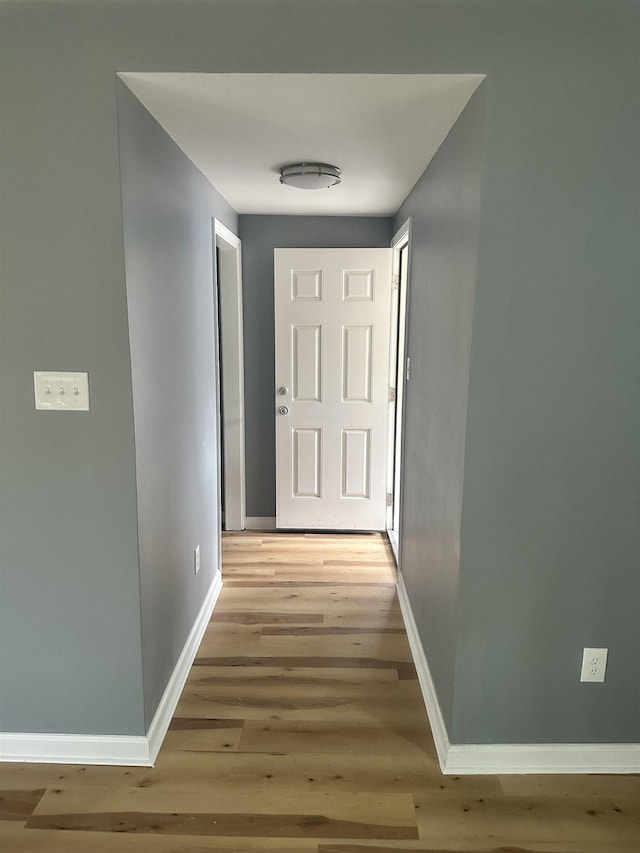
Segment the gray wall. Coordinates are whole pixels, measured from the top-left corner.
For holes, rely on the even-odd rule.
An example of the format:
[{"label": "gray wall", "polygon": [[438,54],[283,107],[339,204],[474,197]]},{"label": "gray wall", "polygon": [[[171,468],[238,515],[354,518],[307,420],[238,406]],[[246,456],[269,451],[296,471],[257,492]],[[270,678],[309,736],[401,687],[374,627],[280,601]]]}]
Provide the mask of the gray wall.
[{"label": "gray wall", "polygon": [[[128,306],[136,454],[145,720],[148,727],[206,594],[218,570],[218,486],[216,374],[212,338],[214,327],[212,220],[215,216],[233,231],[237,230],[237,216],[122,82],[118,82],[118,112]],[[196,577],[194,570],[194,547],[200,544],[200,570]]]},{"label": "gray wall", "polygon": [[454,684],[458,622],[460,539],[469,372],[484,159],[484,130],[487,82],[477,90],[395,218],[398,229],[410,215],[412,220],[407,352],[411,359],[411,379],[406,385],[403,460],[403,486],[401,552],[402,573],[447,725],[451,726],[454,703]]},{"label": "gray wall", "polygon": [[[488,74],[485,171],[470,379],[461,542],[458,656],[452,734],[455,740],[620,740],[639,737],[638,634],[638,437],[640,433],[638,299],[638,149],[640,142],[640,7],[635,0],[321,0],[227,0],[164,2],[33,0],[0,4],[0,181],[0,259],[2,277],[0,490],[2,550],[2,725],[6,728],[138,733],[143,729],[133,413],[116,124],[115,71],[176,71],[484,73]],[[93,412],[63,421],[33,412],[31,372],[45,368],[90,370]],[[608,682],[602,687],[576,685],[580,647],[598,643],[611,647]]]},{"label": "gray wall", "polygon": [[310,248],[383,247],[391,244],[392,220],[382,217],[335,217],[240,215],[240,235],[243,246],[243,297],[245,350],[245,407],[247,516],[275,517],[275,426],[274,403],[275,375],[274,330],[274,248]]},{"label": "gray wall", "polygon": [[[461,541],[461,596],[453,739],[465,742],[575,742],[640,741],[640,268],[639,263],[640,5],[635,5],[633,23],[614,2],[608,14],[591,13],[590,26],[576,29],[549,69],[542,66],[553,57],[526,52],[510,78],[491,81],[488,158],[471,366]],[[582,648],[609,647],[606,685],[579,684]],[[526,94],[529,125],[515,117],[507,124],[506,109],[518,92]],[[587,22],[574,10],[574,22]],[[631,32],[637,46],[628,50]]]},{"label": "gray wall", "polygon": [[[0,6],[0,128],[0,297],[0,729],[9,731],[140,735],[144,732],[133,420],[123,253],[113,68],[84,55],[76,38],[89,22],[71,26],[66,12],[62,21],[36,3],[23,11],[11,5]],[[33,370],[89,371],[91,412],[75,413],[34,411]]]}]

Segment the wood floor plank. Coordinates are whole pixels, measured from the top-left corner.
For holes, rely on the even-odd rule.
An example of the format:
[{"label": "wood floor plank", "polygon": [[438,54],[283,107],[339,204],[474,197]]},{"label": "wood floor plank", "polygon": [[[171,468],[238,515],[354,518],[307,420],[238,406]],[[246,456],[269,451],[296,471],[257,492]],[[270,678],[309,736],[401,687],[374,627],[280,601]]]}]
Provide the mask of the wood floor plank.
[{"label": "wood floor plank", "polygon": [[[168,731],[163,745],[166,749],[185,751],[198,751],[210,753],[232,751],[237,751],[244,723],[244,720],[241,725],[227,728],[215,727],[206,727],[198,728],[192,725],[186,728],[171,726]],[[188,718],[191,723],[193,718]]]},{"label": "wood floor plank", "polygon": [[367,668],[377,668],[397,671],[399,679],[415,679],[417,676],[414,664],[410,661],[392,660],[370,657],[312,656],[291,656],[250,655],[244,656],[210,657],[197,657],[193,665],[202,666],[257,667],[322,668],[341,668],[345,667],[350,669]]},{"label": "wood floor plank", "polygon": [[317,557],[295,553],[292,553],[289,559],[284,559],[281,553],[266,554],[263,550],[257,550],[248,554],[244,554],[237,552],[226,559],[225,566],[225,574],[228,569],[241,569],[245,572],[255,566],[258,570],[256,581],[260,578],[262,570],[266,569],[274,572],[278,569],[306,568],[321,572],[323,561],[321,557]]},{"label": "wood floor plank", "polygon": [[231,667],[223,665],[219,666],[209,666],[201,664],[193,667],[187,686],[196,687],[201,684],[234,684],[239,686],[256,684],[279,683],[312,687],[323,681],[327,690],[335,686],[340,689],[343,682],[351,684],[366,684],[370,682],[377,684],[398,682],[397,670],[390,668],[373,667],[367,668],[331,667],[307,667],[251,666]]},{"label": "wood floor plank", "polygon": [[326,627],[347,625],[348,626],[377,628],[384,627],[401,628],[404,632],[404,624],[400,609],[371,608],[367,609],[345,606],[339,610],[325,614],[322,623]]},{"label": "wood floor plank", "polygon": [[285,792],[275,787],[265,792],[257,803],[254,795],[236,791],[231,793],[222,787],[203,794],[178,790],[160,790],[152,786],[135,788],[128,791],[67,787],[55,793],[46,793],[27,822],[27,828],[61,828],[72,830],[97,831],[155,832],[172,834],[291,837],[303,836],[311,826],[317,838],[399,838],[410,839],[418,837],[413,799],[409,794],[337,794],[330,792],[300,793],[291,791]]},{"label": "wood floor plank", "polygon": [[0,790],[0,820],[5,821],[13,820],[22,821],[29,817],[40,800],[45,793],[45,789],[40,788],[31,790]]},{"label": "wood floor plank", "polygon": [[566,797],[571,796],[598,799],[604,796],[610,798],[618,797],[635,801],[640,809],[640,775],[618,775],[612,776],[588,774],[578,775],[565,774],[561,775],[504,775],[499,777],[504,795],[525,797],[554,796]]},{"label": "wood floor plank", "polygon": [[[382,572],[379,567],[368,567],[364,566],[352,569],[329,567],[324,562],[321,567],[303,567],[295,566],[275,567],[271,576],[279,581],[302,581],[321,577],[323,583],[379,583],[386,584],[395,583],[395,571],[389,568]],[[236,569],[232,567],[231,572],[226,574],[224,579],[237,579],[252,580],[251,575],[240,567]],[[269,576],[265,573],[259,575],[258,580],[264,580]]]},{"label": "wood floor plank", "polygon": [[263,636],[325,636],[334,635],[346,636],[350,635],[393,634],[405,635],[405,630],[401,627],[384,627],[374,628],[361,626],[359,627],[341,626],[264,626],[261,631]]},{"label": "wood floor plank", "polygon": [[[395,574],[394,569],[390,566],[387,558],[381,559],[376,559],[368,555],[356,557],[350,554],[347,558],[342,558],[323,559],[323,565],[325,568],[329,567],[358,569],[370,566],[375,568],[384,575],[389,574]],[[357,570],[352,573],[357,576]]]},{"label": "wood floor plank", "polygon": [[[392,847],[375,845],[376,846],[345,843],[336,844],[330,843],[325,844],[321,843],[318,847],[317,853],[395,853],[399,849],[396,844]],[[430,846],[426,847],[422,846],[418,847],[402,847],[402,849],[409,849],[417,853],[468,853],[469,847],[453,849],[440,847],[436,848]],[[475,853],[536,853],[533,848],[525,849],[521,847],[502,847],[496,847],[480,849],[474,846]],[[554,851],[549,850],[548,853],[562,853],[557,846]]]},{"label": "wood floor plank", "polygon": [[609,799],[600,797],[597,808],[592,801],[576,797],[555,798],[551,797],[495,797],[464,798],[460,800],[425,798],[420,796],[415,799],[421,840],[441,839],[446,836],[449,841],[468,841],[472,838],[486,846],[497,843],[506,844],[515,837],[523,846],[540,841],[542,827],[547,838],[555,840],[558,844],[569,838],[578,843],[587,844],[600,843],[600,850],[606,850],[607,841],[614,837],[629,844],[640,839],[640,823]]},{"label": "wood floor plank", "polygon": [[427,760],[432,741],[423,726],[415,727],[394,724],[393,729],[385,727],[382,720],[380,725],[364,725],[359,722],[338,725],[310,720],[301,722],[273,720],[267,722],[247,720],[241,736],[239,750],[251,752],[302,753],[348,751],[355,754],[365,752],[376,754],[422,754]]},{"label": "wood floor plank", "polygon": [[236,653],[240,650],[244,653],[257,653],[261,639],[264,625],[259,623],[249,625],[224,622],[211,622],[203,637],[198,650],[198,655],[204,657],[215,654]]},{"label": "wood floor plank", "polygon": [[225,578],[224,582],[227,583],[229,579],[241,579],[250,580],[257,577],[262,578],[274,578],[276,573],[274,568],[269,569],[252,566],[247,570],[241,565],[236,566],[230,565],[225,565]]},{"label": "wood floor plank", "polygon": [[252,812],[244,814],[207,812],[203,813],[142,813],[121,811],[117,813],[67,814],[51,816],[39,815],[31,817],[27,823],[27,829],[83,830],[95,832],[142,833],[198,836],[204,835],[252,837],[303,838],[312,832],[315,838],[343,838],[404,839],[417,838],[417,828],[409,826],[389,826],[376,823],[367,824],[353,821],[332,819],[322,814],[293,815],[289,814],[259,815]]},{"label": "wood floor plank", "polygon": [[397,684],[389,691],[390,681],[339,682],[331,678],[284,679],[268,677],[246,683],[215,677],[212,683],[204,681],[187,685],[175,714],[190,716],[205,708],[208,714],[222,718],[242,715],[245,721],[265,719],[331,721],[336,725],[359,722],[366,723],[372,720],[402,718],[405,723],[410,721],[416,725],[424,727],[424,711],[415,700],[420,698],[418,681],[405,681]]},{"label": "wood floor plank", "polygon": [[[265,597],[268,601],[272,612],[281,613],[315,613],[340,612],[345,609],[378,609],[382,612],[399,608],[395,589],[390,585],[374,586],[342,587],[323,584],[315,588],[295,589],[284,587],[268,588],[266,593],[263,588],[228,587],[224,589],[224,595],[220,599],[213,617],[214,621],[218,620],[220,615],[229,611],[242,612],[264,612]],[[304,622],[304,618],[296,620]]]},{"label": "wood floor plank", "polygon": [[[280,573],[275,572],[275,579],[252,580],[232,578],[224,582],[227,588],[235,587],[246,588],[268,588],[272,590],[277,588],[298,589],[319,588],[326,589],[328,580],[314,581],[307,581],[293,578],[283,579]],[[375,579],[366,580],[359,578],[352,580],[333,579],[330,584],[334,587],[347,587],[351,589],[362,586],[367,587],[392,587],[395,591],[395,583],[388,581],[382,581]]]},{"label": "wood floor plank", "polygon": [[324,618],[322,613],[293,612],[279,612],[260,610],[235,610],[231,608],[223,611],[221,608],[216,610],[213,617],[213,624],[232,623],[250,625],[261,624],[289,624],[294,623],[299,624],[322,623]]},{"label": "wood floor plank", "polygon": [[[360,658],[363,652],[366,652],[366,660],[399,661],[405,663],[413,663],[410,647],[405,634],[381,634],[374,631],[372,635],[361,634],[351,635],[347,634],[333,635],[326,633],[319,635],[300,635],[296,641],[296,653],[302,657],[314,656],[326,658],[331,656],[349,658]],[[291,650],[291,640],[289,636],[269,635],[263,632],[258,644],[260,655],[285,655]]]},{"label": "wood floor plank", "polygon": [[242,728],[245,720],[231,719],[213,719],[202,717],[182,717],[175,715],[168,729],[172,731],[203,730],[213,730]]},{"label": "wood floor plank", "polygon": [[127,789],[117,788],[103,788],[67,785],[47,792],[40,799],[33,811],[32,815],[93,814],[96,810],[105,813],[126,810],[138,812],[164,812],[203,813],[208,810],[221,813],[244,813],[254,809],[256,814],[290,813],[299,815],[320,812],[334,819],[370,822],[377,816],[384,825],[416,825],[413,796],[409,793],[339,792],[328,790],[304,790],[284,789],[278,785],[266,786],[259,804],[255,802],[255,790],[229,790],[223,785],[214,785],[206,792],[186,790],[179,786],[137,786]]},{"label": "wood floor plank", "polygon": [[317,853],[317,839],[311,840],[300,838],[285,839],[281,838],[214,837],[210,836],[144,834],[120,832],[95,832],[47,830],[43,828],[27,830],[15,823],[0,823],[0,838],[3,844],[3,853],[70,853]]}]

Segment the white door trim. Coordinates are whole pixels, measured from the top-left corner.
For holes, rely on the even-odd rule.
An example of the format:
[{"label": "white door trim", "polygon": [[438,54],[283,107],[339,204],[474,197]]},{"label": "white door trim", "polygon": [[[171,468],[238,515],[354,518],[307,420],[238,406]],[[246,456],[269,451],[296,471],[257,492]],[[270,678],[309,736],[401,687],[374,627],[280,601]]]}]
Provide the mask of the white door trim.
[{"label": "white door trim", "polygon": [[404,404],[406,378],[405,367],[407,343],[408,294],[410,281],[412,218],[410,216],[392,238],[394,282],[399,282],[400,270],[400,251],[408,246],[406,275],[404,277],[404,286],[399,288],[399,298],[397,302],[397,319],[398,327],[397,344],[390,353],[390,387],[395,388],[395,402],[389,417],[389,428],[387,448],[387,492],[392,495],[392,503],[387,510],[387,533],[396,564],[400,564],[400,530],[402,503],[401,487],[402,481],[402,447]]},{"label": "white door trim", "polygon": [[221,377],[223,396],[224,417],[221,427],[224,440],[224,488],[225,530],[243,530],[245,526],[246,506],[244,386],[243,323],[241,249],[241,240],[220,222],[214,219],[214,247],[219,250],[219,269],[215,269],[217,254],[214,250],[214,274],[219,284],[222,368]]}]

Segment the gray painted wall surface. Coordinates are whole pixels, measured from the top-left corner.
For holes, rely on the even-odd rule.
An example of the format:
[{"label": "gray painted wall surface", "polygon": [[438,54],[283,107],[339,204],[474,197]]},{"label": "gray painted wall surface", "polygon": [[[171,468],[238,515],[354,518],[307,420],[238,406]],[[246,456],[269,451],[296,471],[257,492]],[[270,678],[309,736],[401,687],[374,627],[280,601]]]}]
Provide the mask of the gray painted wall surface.
[{"label": "gray painted wall surface", "polygon": [[[136,450],[145,721],[148,728],[205,596],[218,569],[218,485],[216,376],[212,336],[214,328],[212,218],[218,218],[233,231],[237,230],[237,216],[127,88],[118,82],[118,104],[126,272]],[[194,548],[200,544],[200,571],[194,574]]]},{"label": "gray painted wall surface", "polygon": [[275,517],[275,425],[274,402],[275,379],[274,328],[274,248],[358,248],[389,246],[392,233],[391,219],[382,217],[315,217],[240,215],[240,235],[243,246],[243,280],[245,355],[245,399],[247,516]]},{"label": "gray painted wall surface", "polygon": [[[123,254],[113,69],[85,53],[81,40],[90,21],[61,21],[37,4],[27,10],[28,23],[22,32],[21,8],[0,6],[0,288],[0,730],[9,731],[140,735],[144,732],[132,404]],[[33,370],[89,371],[91,412],[75,414],[34,410]]]},{"label": "gray painted wall surface", "polygon": [[411,379],[406,385],[403,461],[403,503],[401,569],[446,722],[450,728],[453,710],[458,618],[460,539],[470,357],[484,159],[484,127],[486,108],[486,81],[474,95],[395,218],[397,229],[411,216],[412,226],[408,320],[408,353],[411,359]]},{"label": "gray painted wall surface", "polygon": [[[315,0],[294,4],[286,0],[169,0],[161,4],[98,0],[88,3],[37,0],[0,4],[0,174],[0,253],[2,295],[0,484],[3,588],[3,727],[135,733],[143,729],[134,447],[116,122],[115,71],[175,71],[487,73],[486,161],[468,408],[460,565],[459,646],[452,733],[454,740],[638,740],[640,686],[635,676],[640,642],[637,612],[640,554],[638,514],[638,437],[640,433],[638,299],[638,149],[640,142],[640,7],[635,0],[458,0]],[[48,367],[91,371],[93,410],[87,417],[65,422],[38,418],[32,408],[31,371]],[[610,646],[609,680],[604,687],[576,686],[579,648],[594,643]],[[533,646],[542,638],[541,619],[549,627],[542,657]],[[531,713],[524,707],[523,688],[536,699]],[[86,685],[86,702],[75,701],[79,685]],[[542,697],[550,697],[550,712],[541,712]]]},{"label": "gray painted wall surface", "polygon": [[[574,9],[576,28],[570,39],[562,9],[556,11],[567,41],[551,67],[543,68],[544,56],[526,52],[509,78],[490,80],[491,96],[486,184],[472,354],[462,524],[460,621],[453,740],[465,742],[640,742],[640,253],[639,249],[640,53],[640,4],[628,19],[614,3],[609,12],[586,18]],[[578,683],[583,647],[609,647],[606,685]],[[519,93],[526,93],[527,117],[507,119],[506,109]]]}]

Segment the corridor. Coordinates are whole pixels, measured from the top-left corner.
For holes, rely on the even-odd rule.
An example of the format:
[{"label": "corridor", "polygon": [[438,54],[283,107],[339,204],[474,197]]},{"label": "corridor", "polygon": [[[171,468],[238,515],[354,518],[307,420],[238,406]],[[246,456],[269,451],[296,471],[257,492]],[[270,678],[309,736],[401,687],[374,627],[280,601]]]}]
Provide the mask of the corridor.
[{"label": "corridor", "polygon": [[128,853],[184,853],[269,851],[276,853],[387,853],[398,850],[575,853],[633,853],[640,837],[640,776],[523,776],[443,777],[440,772],[395,590],[395,568],[387,542],[381,535],[240,534],[225,535],[223,542],[223,588],[155,768],[3,765],[0,796],[0,848],[13,853]]}]

